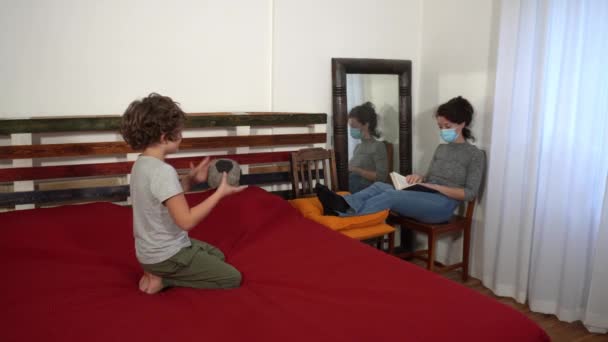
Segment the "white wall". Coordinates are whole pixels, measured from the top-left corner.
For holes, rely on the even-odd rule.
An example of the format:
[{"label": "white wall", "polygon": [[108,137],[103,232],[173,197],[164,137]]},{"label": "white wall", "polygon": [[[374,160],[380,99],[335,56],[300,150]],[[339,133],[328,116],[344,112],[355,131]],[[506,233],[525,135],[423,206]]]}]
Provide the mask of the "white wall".
[{"label": "white wall", "polygon": [[312,0],[308,1],[290,0],[276,0],[274,5],[273,52],[273,83],[272,110],[290,110],[331,113],[331,57],[354,58],[410,59],[417,66],[420,42],[421,12],[421,0],[386,0],[378,1],[356,0]]},{"label": "white wall", "polygon": [[122,113],[130,101],[154,91],[169,95],[179,102],[186,111],[261,111],[269,109],[271,37],[270,0],[233,0],[229,1],[181,0],[170,1],[158,0],[1,0],[0,5],[0,72],[0,117],[23,117],[49,115],[113,114]]},{"label": "white wall", "polygon": [[[420,72],[419,84],[414,90],[414,96],[417,98],[413,125],[414,135],[414,172],[425,173],[435,147],[440,141],[436,124],[433,115],[438,105],[456,96],[460,95],[470,100],[476,111],[472,128],[473,134],[477,139],[476,146],[488,150],[490,138],[496,64],[496,58],[499,0],[461,0],[457,1],[425,0],[423,8],[421,57],[419,65],[414,67],[414,72]],[[452,244],[448,237],[440,242],[438,250],[438,259],[445,261],[449,255],[451,260],[459,259],[461,254],[460,243]],[[473,233],[473,265],[478,257],[475,247],[483,231],[483,223],[479,221],[483,214],[483,205],[477,205]]]},{"label": "white wall", "polygon": [[168,1],[152,0],[107,1],[79,0],[1,0],[0,5],[0,75],[0,118],[57,115],[92,115],[121,113],[130,101],[154,90],[169,95],[181,103],[186,111],[251,111],[275,110],[331,113],[331,90],[330,57],[396,58],[416,60],[419,49],[421,0],[352,1],[240,0],[223,1],[185,0]]},{"label": "white wall", "polygon": [[418,99],[414,124],[414,131],[431,132],[436,134],[415,134],[414,149],[414,160],[419,162],[413,168],[419,172],[424,172],[431,159],[434,148],[440,141],[436,124],[433,115],[438,105],[445,102],[451,98],[460,95],[470,100],[476,111],[472,129],[474,134],[478,139],[476,145],[486,148],[489,144],[489,129],[491,122],[491,113],[494,88],[498,16],[496,12],[499,0],[461,0],[457,1],[425,0],[423,10],[422,40],[420,64],[416,70],[421,73],[415,95]]}]

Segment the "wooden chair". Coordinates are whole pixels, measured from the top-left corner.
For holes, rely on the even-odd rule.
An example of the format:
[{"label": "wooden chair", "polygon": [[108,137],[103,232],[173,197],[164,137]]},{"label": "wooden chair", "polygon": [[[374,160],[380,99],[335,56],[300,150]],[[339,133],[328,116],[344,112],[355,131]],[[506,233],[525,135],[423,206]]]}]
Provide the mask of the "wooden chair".
[{"label": "wooden chair", "polygon": [[337,176],[334,151],[330,149],[316,148],[307,148],[291,153],[291,167],[292,189],[294,198],[307,197],[316,196],[315,191],[315,185],[319,183],[323,184],[333,191],[337,191]]},{"label": "wooden chair", "polygon": [[[426,261],[428,270],[433,271],[444,272],[459,268],[462,268],[462,277],[463,281],[467,281],[468,277],[469,253],[470,246],[471,226],[476,199],[466,203],[464,216],[455,214],[449,222],[441,224],[429,224],[420,222],[391,212],[388,219],[389,223],[394,224],[399,224],[402,229],[410,229],[425,234],[427,238],[427,249],[410,252],[397,253],[396,256],[404,259],[414,257]],[[462,261],[451,265],[441,266],[435,266],[436,241],[441,235],[451,232],[463,232],[463,240]]]},{"label": "wooden chair", "polygon": [[[316,201],[315,185],[319,183],[323,184],[333,191],[337,191],[337,176],[334,151],[330,149],[316,148],[310,148],[291,153],[291,171],[292,189],[294,198],[313,197]],[[376,240],[378,248],[381,248],[384,241],[384,237],[388,235],[388,251],[391,255],[394,250],[394,236],[395,228],[384,223],[384,218],[381,223],[377,222],[369,226],[344,230],[340,230],[341,233],[350,237],[361,241],[368,240]],[[340,218],[340,220],[359,220],[362,216],[357,217],[348,217]],[[323,215],[322,208],[319,207],[317,215]]]}]

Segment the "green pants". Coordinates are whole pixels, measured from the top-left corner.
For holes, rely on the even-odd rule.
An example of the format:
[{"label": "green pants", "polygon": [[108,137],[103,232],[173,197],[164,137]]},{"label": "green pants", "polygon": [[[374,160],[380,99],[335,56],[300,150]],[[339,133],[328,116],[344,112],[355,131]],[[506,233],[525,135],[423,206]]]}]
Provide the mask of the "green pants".
[{"label": "green pants", "polygon": [[231,265],[224,262],[225,258],[224,254],[217,248],[207,243],[194,239],[190,238],[192,246],[183,248],[175,255],[168,259],[162,262],[154,264],[141,264],[145,271],[158,276],[162,278],[164,287],[184,287],[214,289],[239,287],[241,282],[241,273]]}]

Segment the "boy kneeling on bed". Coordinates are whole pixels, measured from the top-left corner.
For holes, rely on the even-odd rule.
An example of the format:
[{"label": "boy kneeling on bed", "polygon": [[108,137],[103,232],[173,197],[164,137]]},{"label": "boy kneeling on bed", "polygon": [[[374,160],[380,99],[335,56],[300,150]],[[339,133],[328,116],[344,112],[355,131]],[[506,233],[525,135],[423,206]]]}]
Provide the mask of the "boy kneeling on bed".
[{"label": "boy kneeling on bed", "polygon": [[223,253],[217,248],[207,243],[190,238],[187,232],[196,226],[216,205],[223,197],[240,191],[245,187],[237,187],[227,184],[225,172],[220,183],[214,194],[190,209],[184,194],[193,185],[207,180],[210,159],[207,157],[196,166],[191,164],[189,174],[180,180],[176,170],[164,161],[166,156],[177,151],[182,139],[182,131],[186,115],[171,98],[152,93],[148,97],[132,102],[123,115],[120,130],[125,141],[135,150],[144,150],[133,165],[131,173],[130,190],[133,207],[133,225],[137,258],[143,268],[144,273],[139,282],[139,290],[149,294],[154,294],[166,287],[176,286],[198,288],[230,288],[239,287],[241,280],[241,273],[226,262]]}]

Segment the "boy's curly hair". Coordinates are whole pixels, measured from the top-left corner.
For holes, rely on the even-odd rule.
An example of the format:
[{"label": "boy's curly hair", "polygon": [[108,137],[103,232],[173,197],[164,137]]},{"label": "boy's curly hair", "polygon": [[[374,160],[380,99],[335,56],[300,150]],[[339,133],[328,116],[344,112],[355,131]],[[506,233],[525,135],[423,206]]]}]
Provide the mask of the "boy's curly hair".
[{"label": "boy's curly hair", "polygon": [[141,100],[134,100],[128,107],[122,117],[120,128],[120,132],[124,139],[133,149],[138,150],[144,149],[153,144],[160,142],[161,136],[164,133],[169,141],[175,141],[179,139],[179,134],[183,128],[186,117],[184,112],[180,108],[178,103],[174,102],[170,97],[160,95],[156,93],[152,93]]}]

